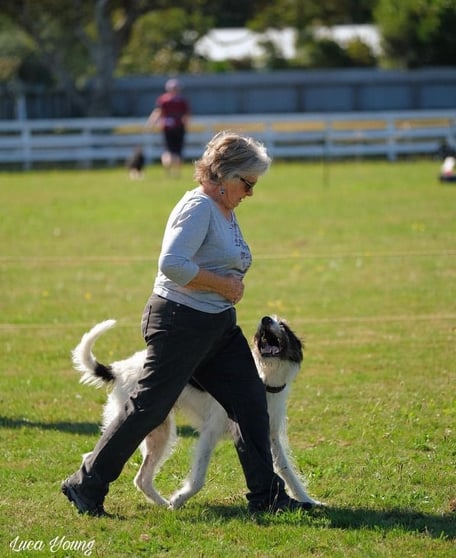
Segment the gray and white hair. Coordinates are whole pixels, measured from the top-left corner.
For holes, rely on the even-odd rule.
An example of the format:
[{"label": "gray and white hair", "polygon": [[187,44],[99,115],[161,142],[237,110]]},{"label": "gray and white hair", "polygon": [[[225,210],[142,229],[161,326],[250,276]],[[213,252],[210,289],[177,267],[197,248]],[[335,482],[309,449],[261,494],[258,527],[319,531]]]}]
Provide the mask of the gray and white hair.
[{"label": "gray and white hair", "polygon": [[271,160],[264,145],[255,139],[228,131],[222,131],[215,135],[209,142],[201,158],[195,162],[195,168],[194,177],[197,182],[202,183],[208,181],[218,183],[241,176],[261,176],[270,168]]}]

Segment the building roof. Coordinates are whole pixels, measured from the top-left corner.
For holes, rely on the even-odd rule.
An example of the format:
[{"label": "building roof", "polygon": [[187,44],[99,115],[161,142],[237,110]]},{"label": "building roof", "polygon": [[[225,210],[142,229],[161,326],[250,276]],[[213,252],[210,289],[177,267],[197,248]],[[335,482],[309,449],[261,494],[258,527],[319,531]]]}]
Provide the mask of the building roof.
[{"label": "building roof", "polygon": [[[294,28],[276,29],[269,29],[262,33],[258,33],[246,28],[222,28],[211,30],[196,43],[195,49],[198,54],[214,61],[218,61],[230,59],[259,58],[265,55],[265,50],[261,43],[265,41],[271,41],[276,47],[279,53],[286,59],[294,58],[296,54],[295,44],[297,32]],[[330,38],[342,46],[346,46],[349,41],[358,38],[371,47],[376,56],[381,52],[381,44],[380,37],[377,27],[373,25],[364,24],[362,25],[340,25],[332,27],[318,27],[315,31],[316,38]]]}]

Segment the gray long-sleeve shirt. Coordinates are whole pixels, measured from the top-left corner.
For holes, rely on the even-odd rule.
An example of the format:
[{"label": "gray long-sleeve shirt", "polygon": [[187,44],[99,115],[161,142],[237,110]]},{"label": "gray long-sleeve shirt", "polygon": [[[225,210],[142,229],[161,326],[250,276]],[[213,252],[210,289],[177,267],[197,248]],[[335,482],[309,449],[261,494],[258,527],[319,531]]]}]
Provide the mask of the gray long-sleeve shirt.
[{"label": "gray long-sleeve shirt", "polygon": [[211,198],[196,188],[186,193],[171,212],[165,231],[158,266],[158,273],[155,280],[154,293],[165,298],[208,313],[218,313],[232,306],[232,303],[219,294],[211,291],[189,289],[184,286],[193,279],[201,268],[223,276],[234,274],[242,278],[251,265],[252,259],[249,248],[242,236],[237,220],[233,211],[231,221],[226,218]]}]

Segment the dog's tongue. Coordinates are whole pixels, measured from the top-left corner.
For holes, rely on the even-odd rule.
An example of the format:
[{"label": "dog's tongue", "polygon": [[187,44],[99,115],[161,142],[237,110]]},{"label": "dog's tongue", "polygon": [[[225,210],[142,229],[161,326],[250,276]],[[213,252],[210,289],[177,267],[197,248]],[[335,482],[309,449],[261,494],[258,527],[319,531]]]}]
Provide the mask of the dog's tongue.
[{"label": "dog's tongue", "polygon": [[275,346],[272,346],[267,343],[264,345],[263,346],[261,352],[264,355],[271,355],[273,356],[279,353],[280,351],[279,347]]}]

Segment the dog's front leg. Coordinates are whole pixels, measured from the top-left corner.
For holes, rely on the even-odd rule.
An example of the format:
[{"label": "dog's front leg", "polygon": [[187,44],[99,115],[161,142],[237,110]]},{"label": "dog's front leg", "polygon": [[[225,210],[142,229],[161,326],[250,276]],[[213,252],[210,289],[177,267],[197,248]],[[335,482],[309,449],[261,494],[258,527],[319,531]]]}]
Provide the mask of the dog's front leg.
[{"label": "dog's front leg", "polygon": [[288,444],[287,432],[286,403],[289,390],[285,390],[279,393],[267,393],[268,408],[270,419],[270,430],[271,450],[273,461],[274,470],[285,482],[288,492],[292,497],[301,502],[307,502],[317,504],[307,493],[304,483],[299,476],[291,459]]},{"label": "dog's front leg", "polygon": [[304,484],[297,473],[289,455],[286,433],[278,431],[271,431],[271,449],[273,458],[274,468],[277,474],[285,481],[287,489],[292,497],[301,502],[308,502],[317,505],[320,503],[310,497],[307,492]]},{"label": "dog's front leg", "polygon": [[172,509],[177,509],[184,505],[187,500],[199,491],[204,485],[208,467],[215,446],[226,430],[227,426],[227,415],[221,406],[214,400],[211,406],[210,411],[204,419],[198,440],[195,446],[193,459],[190,472],[180,489],[175,492],[171,497],[169,507]]}]

